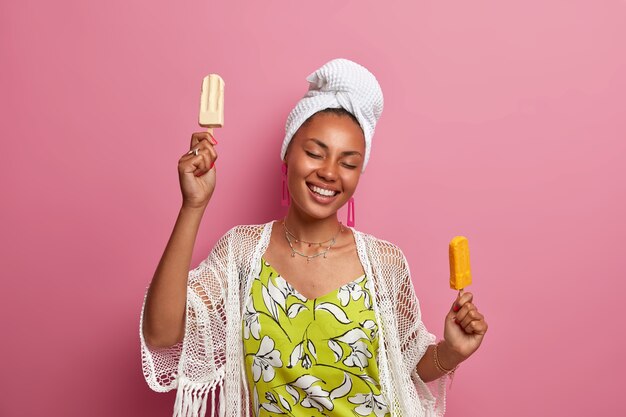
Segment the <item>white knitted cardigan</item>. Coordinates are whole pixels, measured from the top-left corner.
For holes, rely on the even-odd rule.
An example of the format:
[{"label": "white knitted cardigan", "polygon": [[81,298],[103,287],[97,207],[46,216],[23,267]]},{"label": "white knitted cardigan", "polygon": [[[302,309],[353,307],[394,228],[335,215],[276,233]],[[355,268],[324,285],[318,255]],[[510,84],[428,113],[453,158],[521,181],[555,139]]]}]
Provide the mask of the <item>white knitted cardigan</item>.
[{"label": "white knitted cardigan", "polygon": [[[209,255],[198,267],[189,272],[187,297],[186,328],[183,342],[169,348],[153,348],[146,344],[142,333],[143,307],[140,322],[140,331],[143,371],[146,381],[154,391],[165,392],[177,388],[174,417],[203,417],[210,408],[211,416],[230,417],[252,416],[242,346],[242,316],[252,280],[260,272],[261,258],[269,243],[273,221],[265,224],[236,226],[219,239]],[[374,292],[373,307],[379,327],[379,345],[378,360],[381,389],[387,399],[392,417],[439,417],[445,413],[446,376],[426,384],[417,375],[416,366],[430,344],[435,343],[435,336],[427,331],[421,320],[419,304],[414,291],[406,258],[398,246],[351,228],[354,236],[359,257]]]}]

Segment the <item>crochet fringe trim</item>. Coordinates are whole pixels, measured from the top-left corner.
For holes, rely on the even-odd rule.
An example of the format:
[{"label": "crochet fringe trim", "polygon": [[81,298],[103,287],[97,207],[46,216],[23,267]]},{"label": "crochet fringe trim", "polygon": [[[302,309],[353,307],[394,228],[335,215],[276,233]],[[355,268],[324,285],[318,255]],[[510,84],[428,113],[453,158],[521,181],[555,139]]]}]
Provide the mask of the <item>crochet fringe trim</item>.
[{"label": "crochet fringe trim", "polygon": [[[223,387],[224,375],[223,371],[215,380],[209,383],[198,383],[192,382],[184,376],[180,376],[178,386],[174,408],[174,417],[209,417],[224,416],[224,402]],[[219,397],[216,403],[216,390],[219,389]],[[207,416],[207,406],[210,406],[211,413]]]}]

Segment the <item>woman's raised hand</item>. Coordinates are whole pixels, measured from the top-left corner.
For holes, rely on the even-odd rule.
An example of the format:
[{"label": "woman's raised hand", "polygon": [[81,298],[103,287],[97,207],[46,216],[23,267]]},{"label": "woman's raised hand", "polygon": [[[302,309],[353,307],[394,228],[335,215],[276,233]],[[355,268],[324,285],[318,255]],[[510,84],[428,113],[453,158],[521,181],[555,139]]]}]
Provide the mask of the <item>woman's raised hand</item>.
[{"label": "woman's raised hand", "polygon": [[469,292],[463,292],[458,295],[446,317],[444,329],[444,340],[453,351],[458,355],[460,360],[464,360],[476,351],[480,345],[488,328],[483,315],[478,310],[473,302],[473,294]]},{"label": "woman's raised hand", "polygon": [[183,201],[183,206],[191,208],[205,208],[209,201],[215,188],[216,181],[215,162],[217,158],[217,154],[214,146],[217,142],[212,135],[207,132],[197,132],[192,134],[191,140],[190,151],[183,155],[178,162],[178,167],[179,179]]}]

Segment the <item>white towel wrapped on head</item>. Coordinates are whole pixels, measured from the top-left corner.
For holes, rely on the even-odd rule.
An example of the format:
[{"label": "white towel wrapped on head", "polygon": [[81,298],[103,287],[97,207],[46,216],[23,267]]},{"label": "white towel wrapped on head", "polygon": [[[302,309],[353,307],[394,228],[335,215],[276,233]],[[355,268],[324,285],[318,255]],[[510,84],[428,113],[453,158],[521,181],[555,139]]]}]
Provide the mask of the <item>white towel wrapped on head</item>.
[{"label": "white towel wrapped on head", "polygon": [[309,83],[309,90],[290,113],[285,128],[286,132],[281,151],[281,159],[284,159],[289,144],[293,136],[303,123],[314,114],[327,108],[343,108],[355,116],[363,131],[365,139],[365,152],[362,171],[364,170],[370,155],[372,139],[376,124],[382,113],[383,107],[383,96],[381,88],[374,75],[361,65],[346,59],[334,59],[327,63],[306,78]]}]

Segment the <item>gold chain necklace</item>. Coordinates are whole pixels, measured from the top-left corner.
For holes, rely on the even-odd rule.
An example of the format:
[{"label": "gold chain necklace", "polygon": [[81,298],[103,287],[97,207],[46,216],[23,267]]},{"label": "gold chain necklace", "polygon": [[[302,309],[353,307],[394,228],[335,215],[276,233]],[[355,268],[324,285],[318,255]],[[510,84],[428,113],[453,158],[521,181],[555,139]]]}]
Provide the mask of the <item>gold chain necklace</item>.
[{"label": "gold chain necklace", "polygon": [[[325,258],[327,254],[335,243],[336,243],[336,239],[339,233],[343,232],[344,228],[341,222],[339,224],[339,229],[335,235],[330,239],[320,242],[311,242],[299,239],[286,227],[285,218],[282,223],[285,231],[285,236],[288,242],[292,252],[291,255],[293,258],[297,254],[307,259],[307,263],[312,259],[321,256]],[[324,243],[330,242],[326,249],[319,253],[312,255],[307,255],[297,250],[293,247],[292,238],[295,240],[295,243],[299,243],[299,242],[308,244],[308,247],[315,245],[322,247]]]}]

